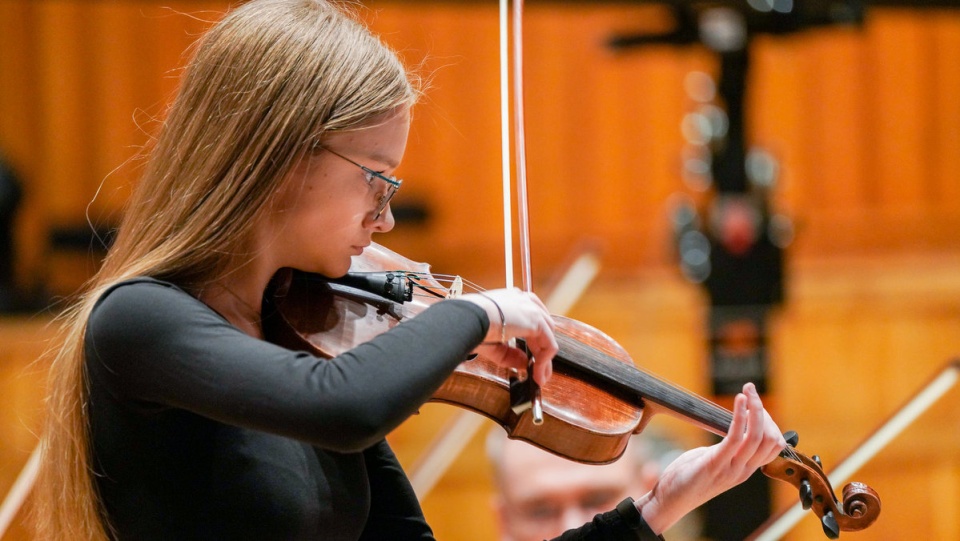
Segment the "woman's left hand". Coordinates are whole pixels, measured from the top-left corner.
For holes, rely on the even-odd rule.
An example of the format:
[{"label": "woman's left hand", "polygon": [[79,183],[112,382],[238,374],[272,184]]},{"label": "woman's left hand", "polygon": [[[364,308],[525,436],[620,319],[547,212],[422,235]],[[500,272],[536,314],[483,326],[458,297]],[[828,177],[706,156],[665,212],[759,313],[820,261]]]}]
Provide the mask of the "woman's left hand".
[{"label": "woman's left hand", "polygon": [[773,461],[787,444],[780,431],[763,407],[760,397],[752,383],[747,383],[735,398],[732,423],[726,437],[715,445],[693,449],[684,453],[668,466],[653,490],[636,502],[637,507],[641,508],[645,522],[657,533],[661,533],[689,512],[716,496],[743,482],[759,468]]}]

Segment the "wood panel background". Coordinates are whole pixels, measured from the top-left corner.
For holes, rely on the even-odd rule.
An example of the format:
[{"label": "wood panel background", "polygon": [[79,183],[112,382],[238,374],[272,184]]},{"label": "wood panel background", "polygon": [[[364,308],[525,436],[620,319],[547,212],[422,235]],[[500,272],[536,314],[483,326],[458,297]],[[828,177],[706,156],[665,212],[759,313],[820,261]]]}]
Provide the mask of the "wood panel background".
[{"label": "wood panel background", "polygon": [[[795,36],[757,39],[750,82],[750,138],[780,159],[781,174],[772,198],[776,209],[794,219],[798,235],[788,251],[788,298],[771,336],[776,356],[770,401],[782,426],[800,431],[802,449],[821,455],[829,468],[960,349],[960,99],[960,13],[938,10],[873,9],[862,29],[822,29]],[[603,247],[603,273],[573,315],[606,331],[623,344],[638,363],[696,391],[705,387],[702,298],[696,287],[681,281],[672,266],[667,213],[673,195],[700,196],[682,182],[680,121],[695,105],[682,88],[690,71],[716,72],[712,57],[702,50],[658,48],[615,54],[601,46],[612,33],[663,30],[666,16],[655,6],[627,3],[529,2],[525,18],[527,143],[535,282],[546,286],[579,241],[599,242]],[[228,3],[224,1],[0,0],[0,149],[22,178],[28,196],[18,217],[18,279],[24,287],[45,286],[52,294],[68,295],[96,265],[91,255],[59,252],[48,240],[52,228],[113,224],[136,177],[136,155],[173,94],[186,49]],[[401,174],[407,181],[395,204],[423,207],[430,217],[422,224],[402,224],[381,242],[436,268],[496,286],[502,264],[496,6],[494,2],[376,2],[361,11],[374,29],[429,78],[430,87],[418,110]],[[881,492],[886,507],[877,527],[845,539],[960,538],[959,394],[954,392],[858,476]],[[0,491],[6,491],[35,439],[40,400],[38,365],[28,365],[41,349],[45,317],[0,320],[3,428],[0,432]],[[493,539],[492,515],[485,512],[491,490],[479,441],[475,440],[424,506],[441,539]],[[393,437],[402,459],[409,464],[450,413],[440,406],[427,408]],[[816,521],[808,521],[790,539],[821,539]],[[677,425],[676,434],[693,445],[701,435]],[[778,492],[785,506],[794,495]]]}]

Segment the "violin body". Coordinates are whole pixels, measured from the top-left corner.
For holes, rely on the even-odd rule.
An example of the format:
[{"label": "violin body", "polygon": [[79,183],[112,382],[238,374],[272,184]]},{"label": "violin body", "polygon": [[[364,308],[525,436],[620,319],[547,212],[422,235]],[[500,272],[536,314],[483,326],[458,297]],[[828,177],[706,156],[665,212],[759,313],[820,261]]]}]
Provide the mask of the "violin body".
[{"label": "violin body", "polygon": [[[543,406],[544,424],[535,425],[529,410],[516,412],[511,397],[511,380],[518,376],[482,356],[478,356],[461,364],[432,397],[432,401],[452,404],[481,414],[500,424],[512,438],[521,439],[551,452],[579,462],[599,464],[613,462],[622,455],[632,434],[645,424],[643,403],[634,404],[591,384],[556,360],[554,375],[541,389],[543,395],[551,397]],[[265,322],[268,339],[288,348],[307,351],[325,358],[332,358],[388,330],[419,313],[435,301],[422,297],[401,303],[350,287],[346,287],[320,276],[296,272],[284,294],[273,299],[278,317],[271,317]],[[554,315],[558,340],[564,342],[593,342],[609,350],[600,362],[611,362],[634,366],[626,352],[610,338],[598,330],[571,319]],[[372,271],[389,251],[377,246],[370,257],[355,258],[351,271]],[[421,277],[430,275],[422,266],[409,262],[410,267]]]},{"label": "violin body", "polygon": [[[464,361],[435,393],[431,400],[451,404],[482,414],[501,425],[513,439],[521,439],[551,452],[579,462],[599,464],[615,461],[623,454],[631,435],[642,431],[655,413],[665,413],[724,436],[733,420],[731,411],[637,368],[625,350],[606,334],[581,322],[554,315],[555,331],[560,350],[553,361],[554,374],[541,389],[543,424],[534,423],[530,410],[517,409],[518,374],[480,356]],[[379,272],[386,277],[382,291],[372,292],[312,274],[296,272],[283,292],[268,300],[276,309],[264,322],[267,338],[281,345],[330,359],[397,326],[448,296],[448,290],[431,275],[427,264],[413,262],[383,247],[372,244],[351,265],[351,273]],[[836,538],[840,532],[866,529],[880,514],[880,498],[873,489],[860,483],[850,483],[843,489],[843,501],[838,500],[819,462],[794,451],[795,439],[775,460],[761,469],[770,477],[790,483],[799,490],[802,504],[819,515],[827,537]],[[414,286],[404,280],[414,280],[416,287],[430,295],[395,295]]]}]

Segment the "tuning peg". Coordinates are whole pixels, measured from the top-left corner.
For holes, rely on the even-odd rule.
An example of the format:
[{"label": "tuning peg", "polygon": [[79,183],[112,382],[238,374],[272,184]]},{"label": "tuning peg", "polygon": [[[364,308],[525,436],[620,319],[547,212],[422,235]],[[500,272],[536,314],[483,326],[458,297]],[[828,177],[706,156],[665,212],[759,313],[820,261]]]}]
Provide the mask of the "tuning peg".
[{"label": "tuning peg", "polygon": [[822,463],[820,457],[817,455],[813,455],[811,458],[816,464],[822,468]]},{"label": "tuning peg", "polygon": [[833,515],[832,511],[828,511],[821,519],[823,530],[826,536],[831,539],[836,539],[839,537],[840,531],[838,524]]},{"label": "tuning peg", "polygon": [[812,488],[808,480],[803,480],[800,486],[799,493],[800,501],[804,510],[807,510],[811,508],[813,501],[813,493]]},{"label": "tuning peg", "polygon": [[783,434],[784,438],[788,444],[792,447],[796,447],[798,443],[799,437],[796,431],[790,430]]}]

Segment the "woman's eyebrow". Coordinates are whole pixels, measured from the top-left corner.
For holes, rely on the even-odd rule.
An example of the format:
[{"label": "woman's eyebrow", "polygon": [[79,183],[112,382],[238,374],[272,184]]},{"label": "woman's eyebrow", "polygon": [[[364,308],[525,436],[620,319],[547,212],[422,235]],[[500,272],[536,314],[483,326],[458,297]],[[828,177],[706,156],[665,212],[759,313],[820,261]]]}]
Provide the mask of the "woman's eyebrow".
[{"label": "woman's eyebrow", "polygon": [[392,158],[378,152],[374,152],[368,156],[371,160],[387,165],[387,169],[396,169],[400,164]]}]

